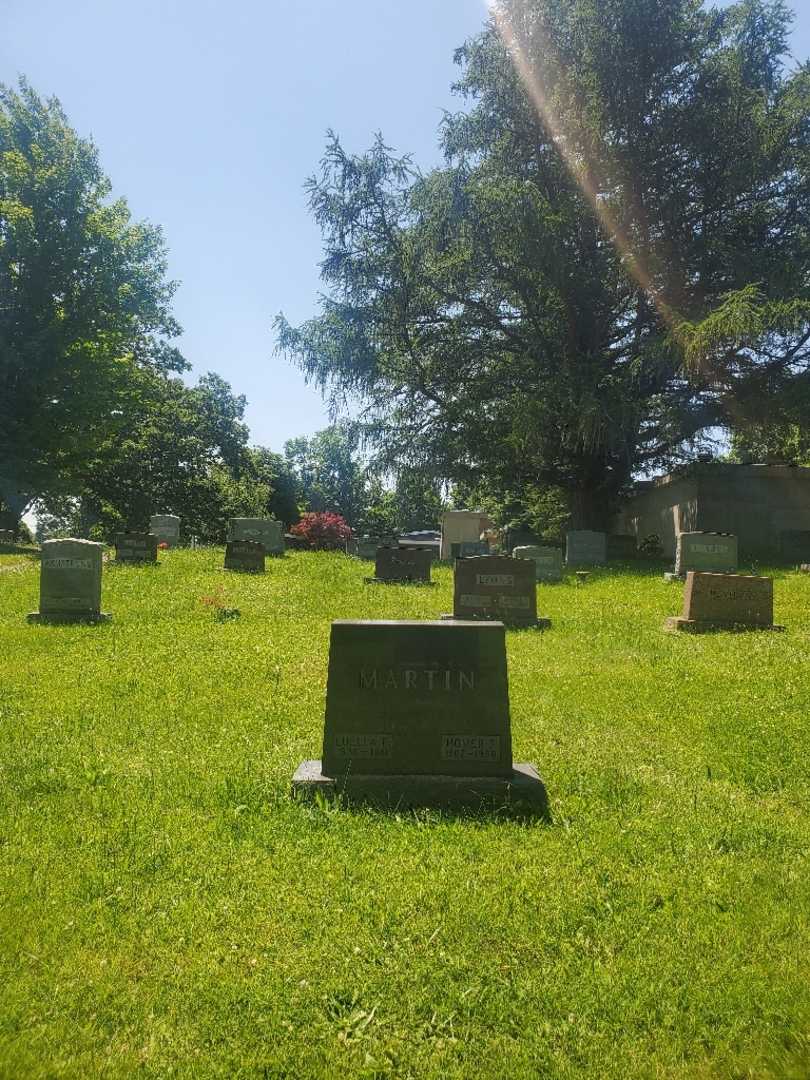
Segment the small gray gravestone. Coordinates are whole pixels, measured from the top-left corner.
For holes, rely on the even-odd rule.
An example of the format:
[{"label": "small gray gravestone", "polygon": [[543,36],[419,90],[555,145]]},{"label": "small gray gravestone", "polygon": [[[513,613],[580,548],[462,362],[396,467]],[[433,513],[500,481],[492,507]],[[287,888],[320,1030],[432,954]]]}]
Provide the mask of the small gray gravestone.
[{"label": "small gray gravestone", "polygon": [[322,761],[304,761],[293,778],[293,792],[340,791],[350,797],[369,798],[385,803],[471,805],[524,801],[546,811],[546,791],[533,765],[513,765],[504,628],[501,623],[340,621],[332,622]]},{"label": "small gray gravestone", "polygon": [[484,541],[462,541],[451,543],[451,558],[466,558],[489,555],[490,551],[488,543]]},{"label": "small gray gravestone", "polygon": [[779,536],[779,550],[782,561],[794,565],[807,564],[810,560],[810,530],[783,530]]},{"label": "small gray gravestone", "polygon": [[157,550],[158,538],[152,533],[130,532],[117,534],[115,539],[116,557],[116,562],[121,563],[146,564],[157,564]]},{"label": "small gray gravestone", "polygon": [[110,616],[100,612],[103,545],[87,540],[70,538],[46,541],[42,544],[40,568],[40,611],[28,615],[28,621],[75,622],[96,622],[109,620]]},{"label": "small gray gravestone", "polygon": [[607,538],[604,532],[585,530],[571,530],[566,535],[566,564],[571,567],[595,566],[604,565],[607,561]]},{"label": "small gray gravestone", "polygon": [[563,566],[562,551],[557,548],[535,545],[514,547],[512,554],[514,558],[526,559],[534,561],[536,572],[536,580],[546,582],[557,582],[562,580],[563,572]]},{"label": "small gray gravestone", "polygon": [[283,555],[285,550],[283,523],[271,518],[231,518],[228,524],[228,541],[254,541],[262,544],[266,553],[272,555]]},{"label": "small gray gravestone", "polygon": [[229,570],[257,573],[264,573],[266,552],[264,545],[260,541],[246,540],[232,540],[227,542],[225,550],[224,569]]},{"label": "small gray gravestone", "polygon": [[366,583],[431,584],[431,572],[432,554],[429,550],[382,547],[377,549],[375,557],[375,578],[365,578]]},{"label": "small gray gravestone", "polygon": [[465,620],[498,620],[511,627],[548,628],[551,624],[549,619],[538,619],[536,604],[536,570],[533,561],[512,558],[508,556],[483,556],[456,560],[454,572],[454,615],[442,617]]},{"label": "small gray gravestone", "polygon": [[150,517],[150,526],[149,531],[157,537],[158,544],[165,544],[169,547],[176,547],[180,541],[180,516],[165,514],[155,514]]},{"label": "small gray gravestone", "polygon": [[780,630],[773,623],[773,581],[769,578],[756,576],[689,571],[687,575],[684,593],[684,607],[682,616],[667,618],[664,629],[697,632],[718,629],[757,629]]},{"label": "small gray gravestone", "polygon": [[691,571],[706,572],[734,572],[738,567],[738,550],[737,537],[731,534],[708,532],[686,532],[678,534],[676,546],[675,576],[681,578]]},{"label": "small gray gravestone", "polygon": [[365,535],[356,538],[356,549],[354,553],[360,558],[366,560],[375,560],[378,548],[383,547],[395,548],[399,545],[396,537],[386,537]]}]

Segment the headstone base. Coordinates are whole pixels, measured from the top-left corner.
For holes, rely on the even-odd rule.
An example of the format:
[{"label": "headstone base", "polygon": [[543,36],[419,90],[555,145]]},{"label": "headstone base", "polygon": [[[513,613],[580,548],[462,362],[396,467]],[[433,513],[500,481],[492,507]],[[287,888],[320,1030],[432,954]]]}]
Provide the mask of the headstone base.
[{"label": "headstone base", "polygon": [[25,617],[28,623],[55,624],[95,624],[108,622],[112,620],[112,613],[74,613],[70,612],[60,613],[51,613],[31,612]]},{"label": "headstone base", "polygon": [[781,632],[785,630],[784,626],[772,624],[768,625],[757,625],[735,622],[712,620],[694,620],[685,618],[681,616],[675,616],[666,618],[664,625],[664,629],[669,632],[678,632],[699,633],[717,631],[734,631],[738,632],[759,630]]},{"label": "headstone base", "polygon": [[427,586],[436,586],[439,582],[405,579],[386,579],[374,577],[364,577],[363,582],[367,584],[394,585]]},{"label": "headstone base", "polygon": [[464,777],[437,775],[349,775],[339,778],[323,775],[320,760],[305,760],[297,769],[292,780],[292,796],[308,799],[319,793],[327,797],[341,795],[352,801],[370,802],[391,807],[411,806],[480,807],[528,806],[544,816],[548,816],[548,801],[546,789],[534,765],[526,763],[514,765],[511,777]]},{"label": "headstone base", "polygon": [[[528,623],[513,623],[505,622],[502,615],[494,616],[490,619],[475,619],[470,616],[466,615],[462,617],[464,621],[477,621],[481,622],[496,621],[504,622],[504,625],[509,629],[530,629],[543,630],[550,629],[552,624],[551,619],[547,618],[538,618],[536,622]],[[459,618],[451,613],[443,613],[438,617],[443,621],[455,621]]]}]

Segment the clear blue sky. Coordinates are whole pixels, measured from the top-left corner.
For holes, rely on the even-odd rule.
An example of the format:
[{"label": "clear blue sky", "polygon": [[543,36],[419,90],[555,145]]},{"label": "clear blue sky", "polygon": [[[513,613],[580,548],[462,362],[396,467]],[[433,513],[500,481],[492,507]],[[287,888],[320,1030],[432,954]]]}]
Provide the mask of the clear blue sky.
[{"label": "clear blue sky", "polygon": [[[481,27],[487,14],[484,0],[63,0],[1,0],[0,81],[11,82],[22,72],[40,93],[59,97],[75,129],[94,138],[117,193],[126,197],[135,216],[163,225],[170,252],[170,275],[181,282],[174,309],[186,332],[178,344],[198,373],[215,369],[249,398],[248,417],[253,441],[280,451],[286,438],[315,431],[328,421],[319,396],[292,367],[272,355],[272,317],[281,309],[295,324],[315,313],[321,238],[307,213],[303,182],[318,166],[328,126],[335,129],[351,152],[365,149],[378,129],[396,149],[411,152],[423,168],[437,162],[437,129],[443,109],[460,107],[449,89],[459,70],[452,63],[453,50]],[[798,13],[792,52],[800,59],[810,55],[810,4],[794,0]]]}]

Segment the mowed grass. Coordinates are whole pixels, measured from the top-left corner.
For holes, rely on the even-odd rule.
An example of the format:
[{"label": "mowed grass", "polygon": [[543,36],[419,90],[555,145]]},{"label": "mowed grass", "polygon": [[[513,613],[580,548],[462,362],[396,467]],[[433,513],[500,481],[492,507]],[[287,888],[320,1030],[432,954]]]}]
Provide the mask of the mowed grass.
[{"label": "mowed grass", "polygon": [[[162,553],[160,568],[105,567],[103,606],[115,621],[100,627],[28,626],[23,616],[38,605],[38,564],[23,557],[0,556],[0,1074],[4,1077],[172,1076],[185,1077],[808,1077],[810,1067],[810,577],[775,571],[776,617],[787,633],[666,635],[662,620],[681,609],[682,587],[665,584],[659,572],[619,568],[594,574],[588,585],[539,586],[539,613],[554,619],[551,631],[507,633],[515,758],[537,763],[548,789],[553,821],[346,809],[298,804],[289,797],[290,777],[301,759],[320,756],[330,620],[337,618],[430,618],[452,609],[450,569],[434,569],[437,589],[363,585],[371,566],[339,555],[290,553],[259,578],[222,572],[222,549]],[[201,599],[222,587],[225,604],[242,609],[239,621],[218,623]]]}]

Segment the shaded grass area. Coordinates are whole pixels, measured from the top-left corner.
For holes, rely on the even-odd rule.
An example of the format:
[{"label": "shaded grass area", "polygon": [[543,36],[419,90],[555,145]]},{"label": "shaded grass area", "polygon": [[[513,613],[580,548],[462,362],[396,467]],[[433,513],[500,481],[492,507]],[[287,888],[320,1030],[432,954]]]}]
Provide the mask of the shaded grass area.
[{"label": "shaded grass area", "polygon": [[[329,628],[332,618],[430,618],[452,609],[452,571],[434,568],[438,589],[363,585],[371,565],[337,555],[291,553],[258,578],[221,572],[223,549],[162,552],[160,568],[105,567],[103,605],[115,622],[99,627],[26,626],[23,615],[37,606],[38,564],[22,556],[0,556],[0,1040],[0,1076],[454,1077],[804,1077],[810,1074],[810,671],[810,577],[775,571],[776,618],[787,634],[665,635],[662,619],[680,611],[682,590],[651,570],[596,572],[586,586],[539,586],[538,613],[553,618],[551,631],[507,633],[515,759],[536,762],[548,787],[553,823],[297,805],[288,796],[289,780],[300,759],[320,756]],[[218,624],[201,597],[219,594],[226,606],[241,609],[241,619]]]}]

